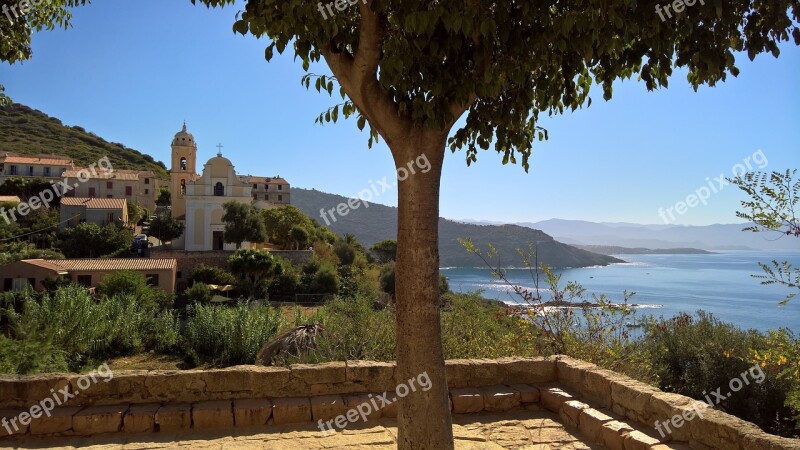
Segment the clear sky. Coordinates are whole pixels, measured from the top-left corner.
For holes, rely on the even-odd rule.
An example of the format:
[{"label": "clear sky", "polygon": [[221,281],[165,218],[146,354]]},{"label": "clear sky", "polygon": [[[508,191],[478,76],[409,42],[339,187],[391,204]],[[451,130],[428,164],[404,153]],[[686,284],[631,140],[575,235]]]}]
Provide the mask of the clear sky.
[{"label": "clear sky", "polygon": [[[79,125],[106,139],[143,151],[168,164],[171,138],[186,120],[199,145],[199,165],[215,154],[218,142],[241,174],[286,177],[292,185],[351,196],[368,187],[370,182],[393,174],[392,160],[384,144],[367,150],[367,134],[359,132],[353,120],[322,127],[312,122],[321,111],[339,101],[301,87],[302,68],[288,53],[267,63],[263,56],[265,41],[233,34],[231,28],[237,8],[210,10],[186,0],[102,1],[76,10],[72,29],[38,33],[33,38],[34,58],[22,65],[0,65],[0,81],[15,101],[37,108],[69,125]],[[671,207],[722,174],[730,176],[734,166],[762,149],[767,171],[800,167],[800,48],[786,44],[779,59],[762,54],[752,63],[742,54],[736,58],[742,74],[714,88],[703,87],[695,94],[680,71],[673,78],[669,89],[650,93],[635,80],[617,84],[613,100],[604,102],[600,88],[594,90],[592,107],[542,121],[550,133],[550,141],[536,144],[529,174],[516,165],[503,166],[497,153],[483,152],[474,166],[467,168],[463,152],[447,155],[442,185],[441,214],[446,218],[517,222],[556,218],[663,224],[657,209]],[[733,223],[742,195],[730,186],[684,214],[674,214],[676,224]],[[395,190],[375,199],[379,203],[397,205]],[[325,65],[317,65],[311,72],[327,73]]]}]

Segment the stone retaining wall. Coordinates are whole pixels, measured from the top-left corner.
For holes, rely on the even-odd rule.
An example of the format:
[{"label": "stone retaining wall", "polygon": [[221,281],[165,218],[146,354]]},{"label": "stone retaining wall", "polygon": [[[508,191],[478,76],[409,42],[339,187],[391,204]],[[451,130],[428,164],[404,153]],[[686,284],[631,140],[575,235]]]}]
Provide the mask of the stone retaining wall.
[{"label": "stone retaining wall", "polygon": [[[108,383],[100,377],[91,385],[82,390],[78,383],[81,375],[0,376],[0,410],[9,418],[61,390],[77,394],[38,430],[48,433],[76,433],[80,430],[98,430],[89,423],[107,423],[108,432],[135,430],[140,431],[190,427],[208,419],[209,423],[236,424],[303,419],[308,422],[332,408],[338,411],[371,393],[392,392],[403,380],[397,379],[394,363],[350,361],[313,365],[294,365],[289,368],[244,366],[204,371],[118,371]],[[563,422],[576,428],[593,440],[614,448],[658,449],[659,441],[683,442],[692,449],[749,450],[799,449],[800,441],[768,435],[750,423],[711,409],[686,422],[664,438],[656,439],[651,431],[656,420],[663,422],[692,409],[697,402],[687,397],[662,392],[650,386],[582,361],[560,356],[548,358],[481,360],[452,360],[447,362],[447,376],[454,413],[493,411],[535,403],[560,415]],[[30,434],[44,434],[35,431],[32,423]],[[634,428],[649,432],[649,436]]]}]

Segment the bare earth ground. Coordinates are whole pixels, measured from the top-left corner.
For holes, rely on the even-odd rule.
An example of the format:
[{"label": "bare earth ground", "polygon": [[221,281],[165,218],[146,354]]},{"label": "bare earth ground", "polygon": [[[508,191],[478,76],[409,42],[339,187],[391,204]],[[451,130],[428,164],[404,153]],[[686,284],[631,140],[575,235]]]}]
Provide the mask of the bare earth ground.
[{"label": "bare earth ground", "polygon": [[[382,450],[396,449],[397,423],[391,420],[379,420],[377,424],[358,427],[351,426],[342,431],[325,435],[316,426],[312,424],[272,426],[242,431],[200,432],[177,434],[155,433],[143,435],[101,435],[89,437],[32,438],[28,437],[21,440],[0,441],[0,449],[33,449],[52,448],[67,449],[86,448],[96,450],[191,449],[209,450],[258,449],[283,450],[332,449],[336,448]],[[556,415],[544,410],[533,409],[494,414],[471,414],[454,416],[454,433],[456,441],[456,449],[515,449],[538,450],[561,449],[602,449],[602,446],[584,443],[576,430],[565,429]]]}]

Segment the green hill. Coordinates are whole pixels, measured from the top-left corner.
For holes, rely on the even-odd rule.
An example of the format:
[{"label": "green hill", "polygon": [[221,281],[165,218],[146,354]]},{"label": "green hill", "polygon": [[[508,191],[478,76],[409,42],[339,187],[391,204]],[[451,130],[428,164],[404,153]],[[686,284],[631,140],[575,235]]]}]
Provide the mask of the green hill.
[{"label": "green hill", "polygon": [[87,166],[106,156],[110,159],[115,169],[152,170],[158,177],[167,178],[166,166],[162,162],[154,160],[151,156],[117,143],[111,143],[78,126],[71,127],[63,125],[61,121],[36,110],[19,104],[0,107],[0,152],[12,152],[22,154],[56,154],[71,157],[76,165]]},{"label": "green hill", "polygon": [[[440,265],[444,267],[475,267],[482,266],[482,261],[476,256],[467,252],[458,241],[459,238],[469,238],[481,249],[486,250],[489,243],[496,247],[501,259],[498,263],[505,267],[522,267],[524,263],[515,249],[520,248],[527,249],[530,244],[537,243],[539,260],[554,267],[583,267],[625,262],[613,257],[594,253],[561,243],[542,231],[515,225],[479,225],[462,223],[440,218],[439,226],[440,240]],[[309,216],[328,226],[331,230],[341,235],[349,233],[357,237],[361,243],[368,247],[379,241],[387,239],[396,239],[397,221],[397,208],[371,203],[368,209],[363,207],[350,211],[346,216],[336,216],[336,222],[330,221],[329,226],[320,216],[320,209],[330,209],[348,201],[345,197],[314,190],[310,190],[292,187],[292,204]],[[493,260],[492,264],[497,264],[498,260]]]}]

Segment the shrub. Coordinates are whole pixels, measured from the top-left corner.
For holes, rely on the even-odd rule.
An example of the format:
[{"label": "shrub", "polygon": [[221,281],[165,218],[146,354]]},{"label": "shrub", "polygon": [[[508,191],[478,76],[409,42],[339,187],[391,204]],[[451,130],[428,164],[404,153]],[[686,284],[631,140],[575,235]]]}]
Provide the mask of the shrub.
[{"label": "shrub", "polygon": [[236,284],[236,278],[230,273],[218,267],[205,265],[199,265],[191,270],[189,279],[191,283],[201,283],[219,285],[232,285]]},{"label": "shrub", "polygon": [[202,359],[221,366],[253,364],[262,345],[275,336],[285,323],[280,310],[267,306],[259,306],[241,301],[236,307],[197,304],[194,310],[194,315],[187,320],[184,333],[187,346]]},{"label": "shrub", "polygon": [[[671,319],[653,320],[645,326],[645,335],[641,344],[648,352],[661,389],[702,400],[706,394],[721,387],[723,395],[729,391],[730,379],[737,378],[754,365],[750,355],[751,348],[763,354],[771,351],[769,342],[764,335],[755,330],[743,330],[733,325],[719,321],[710,314],[700,311],[695,317],[684,313]],[[792,412],[785,404],[791,387],[788,379],[778,377],[776,373],[767,375],[762,384],[751,383],[738,393],[734,393],[719,405],[719,409],[754,423],[771,433],[787,435],[794,427],[791,420]]]},{"label": "shrub", "polygon": [[190,304],[205,304],[210,303],[213,297],[213,293],[207,284],[201,282],[197,282],[192,285],[185,293],[188,298]]}]

